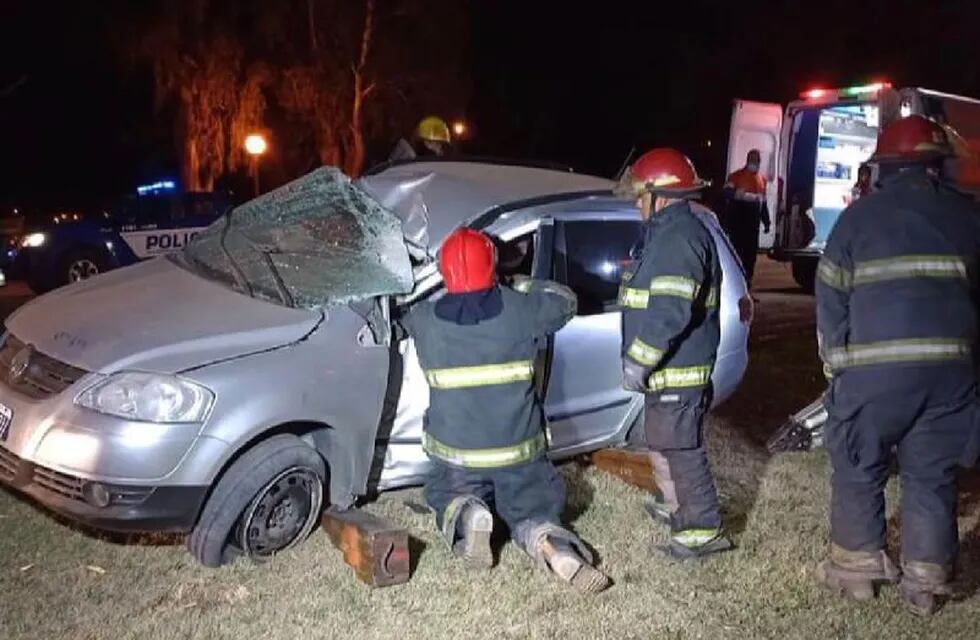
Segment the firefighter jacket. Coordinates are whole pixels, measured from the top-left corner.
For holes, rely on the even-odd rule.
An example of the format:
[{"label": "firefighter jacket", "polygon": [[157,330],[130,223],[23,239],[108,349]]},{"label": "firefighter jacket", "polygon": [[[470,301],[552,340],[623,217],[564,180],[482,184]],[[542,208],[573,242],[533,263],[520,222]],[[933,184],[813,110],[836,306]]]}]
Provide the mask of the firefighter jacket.
[{"label": "firefighter jacket", "polygon": [[631,268],[624,271],[619,302],[622,308],[623,357],[649,369],[648,387],[652,393],[672,389],[705,387],[709,384],[720,338],[719,307],[722,274],[715,244],[710,232],[695,216],[687,201],[673,204],[647,222],[641,258]]},{"label": "firefighter jacket", "polygon": [[401,322],[414,339],[419,360],[430,389],[430,404],[424,420],[423,447],[429,456],[456,466],[472,468],[493,468],[513,466],[533,460],[547,450],[542,408],[534,390],[534,360],[544,338],[560,329],[576,314],[576,298],[570,290],[553,282],[525,280],[515,285],[516,289],[500,286],[502,306],[499,314],[474,324],[461,324],[440,318],[436,313],[436,302],[421,302]]},{"label": "firefighter jacket", "polygon": [[[887,179],[879,190],[859,199],[843,211],[831,234],[817,270],[817,315],[820,352],[828,377],[849,372],[870,372],[869,385],[876,379],[894,389],[910,378],[927,385],[937,374],[960,370],[972,377],[971,361],[977,337],[977,264],[980,247],[980,211],[969,198],[931,178],[923,169],[909,169]],[[917,366],[930,363],[942,363],[941,369]],[[969,366],[953,367],[957,363]]]}]

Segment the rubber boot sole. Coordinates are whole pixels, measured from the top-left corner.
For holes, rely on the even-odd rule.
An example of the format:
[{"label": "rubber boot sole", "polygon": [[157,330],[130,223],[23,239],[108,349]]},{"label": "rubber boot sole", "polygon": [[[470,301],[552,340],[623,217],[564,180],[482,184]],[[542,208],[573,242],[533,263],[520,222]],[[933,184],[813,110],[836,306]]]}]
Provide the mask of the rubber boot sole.
[{"label": "rubber boot sole", "polygon": [[489,511],[481,509],[470,517],[466,523],[464,538],[457,543],[457,553],[469,567],[482,570],[490,569],[493,565],[493,557],[491,545],[491,540],[493,528],[493,517]]},{"label": "rubber boot sole", "polygon": [[699,547],[687,547],[671,540],[667,545],[655,546],[655,550],[675,560],[693,560],[728,551],[734,549],[733,543],[726,537],[721,536]]},{"label": "rubber boot sole", "polygon": [[587,563],[575,554],[571,553],[564,553],[554,556],[548,561],[553,575],[582,593],[593,594],[601,592],[610,586],[610,579],[601,571]]}]

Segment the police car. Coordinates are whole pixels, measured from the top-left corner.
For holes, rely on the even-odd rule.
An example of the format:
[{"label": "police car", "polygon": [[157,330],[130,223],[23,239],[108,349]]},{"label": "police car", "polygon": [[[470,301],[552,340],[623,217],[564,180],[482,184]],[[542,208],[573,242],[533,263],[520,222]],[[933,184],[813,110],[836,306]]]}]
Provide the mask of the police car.
[{"label": "police car", "polygon": [[136,195],[125,198],[109,209],[96,214],[75,212],[58,212],[26,226],[15,250],[9,276],[26,280],[31,288],[38,293],[95,276],[100,273],[146,259],[180,250],[196,235],[224,213],[229,205],[223,195],[206,192],[178,192],[173,181],[163,181],[138,187]]}]

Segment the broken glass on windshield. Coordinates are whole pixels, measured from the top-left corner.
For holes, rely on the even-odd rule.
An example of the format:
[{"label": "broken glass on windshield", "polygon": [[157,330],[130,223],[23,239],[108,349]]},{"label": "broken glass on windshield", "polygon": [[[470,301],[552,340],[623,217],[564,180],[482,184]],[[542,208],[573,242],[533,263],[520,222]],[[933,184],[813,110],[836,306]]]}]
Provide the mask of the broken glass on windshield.
[{"label": "broken glass on windshield", "polygon": [[176,260],[204,277],[221,281],[243,293],[289,306],[305,308],[344,303],[379,295],[407,293],[413,286],[412,271],[399,220],[335,168],[324,167],[238,207],[200,234]]}]

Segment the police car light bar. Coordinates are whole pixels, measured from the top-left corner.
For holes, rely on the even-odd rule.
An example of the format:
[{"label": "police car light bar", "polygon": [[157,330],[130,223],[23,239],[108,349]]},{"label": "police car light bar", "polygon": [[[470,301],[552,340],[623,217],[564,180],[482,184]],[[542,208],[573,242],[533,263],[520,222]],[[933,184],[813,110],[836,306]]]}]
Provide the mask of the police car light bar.
[{"label": "police car light bar", "polygon": [[870,84],[834,89],[814,88],[801,93],[799,97],[813,101],[819,101],[826,100],[831,101],[835,99],[849,99],[873,95],[887,88],[891,88],[892,84],[885,82],[878,82]]},{"label": "police car light bar", "polygon": [[167,180],[169,181],[160,181],[152,184],[139,186],[137,188],[137,194],[141,196],[166,191],[171,191],[175,189],[175,182]]}]

